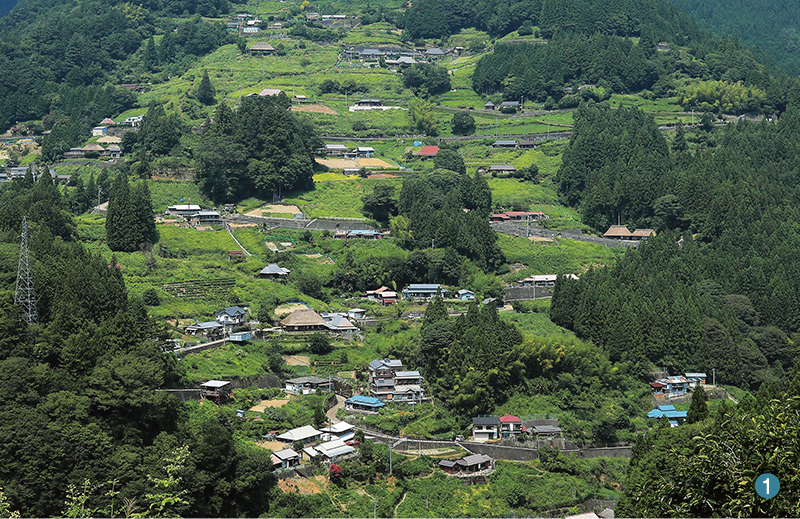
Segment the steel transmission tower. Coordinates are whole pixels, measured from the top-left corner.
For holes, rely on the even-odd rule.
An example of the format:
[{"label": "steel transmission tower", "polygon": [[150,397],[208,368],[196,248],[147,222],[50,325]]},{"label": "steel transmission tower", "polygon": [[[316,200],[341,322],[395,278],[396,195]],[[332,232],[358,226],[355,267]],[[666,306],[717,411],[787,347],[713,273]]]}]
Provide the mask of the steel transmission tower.
[{"label": "steel transmission tower", "polygon": [[23,217],[21,241],[18,271],[16,283],[15,298],[15,303],[21,306],[23,310],[23,317],[28,324],[33,323],[38,321],[35,293],[33,278],[33,273],[31,269],[30,254],[28,243],[28,229],[27,218]]}]

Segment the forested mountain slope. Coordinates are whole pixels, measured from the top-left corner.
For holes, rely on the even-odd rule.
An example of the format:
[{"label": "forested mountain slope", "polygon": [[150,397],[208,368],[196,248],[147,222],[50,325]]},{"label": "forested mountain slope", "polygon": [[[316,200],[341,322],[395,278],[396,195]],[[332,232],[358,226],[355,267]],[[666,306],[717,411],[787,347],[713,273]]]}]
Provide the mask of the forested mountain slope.
[{"label": "forested mountain slope", "polygon": [[702,26],[719,35],[734,34],[747,45],[760,48],[793,75],[800,75],[800,3],[780,0],[669,0],[697,20]]},{"label": "forested mountain slope", "polygon": [[762,383],[781,379],[797,358],[794,344],[800,329],[800,295],[796,253],[800,239],[796,223],[800,188],[798,142],[800,118],[795,110],[788,110],[777,124],[743,122],[726,128],[715,149],[688,153],[680,139],[673,141],[671,154],[663,137],[638,110],[610,110],[583,108],[576,117],[575,131],[559,173],[561,193],[581,206],[585,219],[602,229],[620,217],[625,224],[659,229],[661,235],[629,253],[612,268],[586,273],[579,281],[563,280],[554,294],[551,318],[556,322],[605,346],[612,359],[646,360],[683,370],[716,371],[720,380],[755,389]]}]

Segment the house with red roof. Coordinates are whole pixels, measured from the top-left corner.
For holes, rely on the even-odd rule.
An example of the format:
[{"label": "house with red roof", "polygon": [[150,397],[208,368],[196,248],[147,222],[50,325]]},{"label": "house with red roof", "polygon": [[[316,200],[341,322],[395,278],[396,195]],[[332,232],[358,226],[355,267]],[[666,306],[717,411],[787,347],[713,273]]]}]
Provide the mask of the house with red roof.
[{"label": "house with red roof", "polygon": [[527,431],[520,418],[513,415],[507,415],[499,417],[500,427],[500,437],[503,438],[515,437]]},{"label": "house with red roof", "polygon": [[417,154],[420,158],[430,158],[435,157],[440,149],[438,146],[433,145],[424,146]]}]

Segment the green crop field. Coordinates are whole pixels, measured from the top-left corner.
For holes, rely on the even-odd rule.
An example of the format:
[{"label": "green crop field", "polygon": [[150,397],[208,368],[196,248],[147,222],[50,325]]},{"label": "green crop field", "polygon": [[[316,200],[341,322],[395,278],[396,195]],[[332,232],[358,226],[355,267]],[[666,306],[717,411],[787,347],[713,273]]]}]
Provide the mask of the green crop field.
[{"label": "green crop field", "polygon": [[397,179],[357,179],[348,181],[336,182],[322,182],[315,184],[315,190],[303,193],[290,195],[285,198],[284,203],[296,205],[310,218],[325,216],[355,218],[364,218],[360,211],[362,205],[360,197],[372,192],[374,186],[380,183],[388,183],[395,186],[398,191],[402,182]]},{"label": "green crop field", "polygon": [[534,274],[582,273],[592,267],[612,264],[619,254],[624,253],[624,249],[619,247],[607,247],[603,245],[587,242],[558,238],[552,242],[536,242],[523,237],[514,237],[506,235],[499,235],[499,244],[509,262],[524,263],[527,267],[513,274],[513,279],[521,279]]}]

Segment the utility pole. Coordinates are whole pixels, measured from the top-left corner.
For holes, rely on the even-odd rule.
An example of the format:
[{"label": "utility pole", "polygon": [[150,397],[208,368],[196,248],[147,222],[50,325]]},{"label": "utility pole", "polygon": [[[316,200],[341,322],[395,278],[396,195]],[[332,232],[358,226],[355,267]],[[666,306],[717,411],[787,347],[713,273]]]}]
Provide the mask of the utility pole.
[{"label": "utility pole", "polygon": [[33,274],[30,263],[30,252],[28,244],[29,235],[28,230],[27,217],[23,215],[21,241],[18,270],[16,284],[14,303],[21,306],[23,310],[23,317],[28,324],[38,322],[35,290],[34,289]]}]

